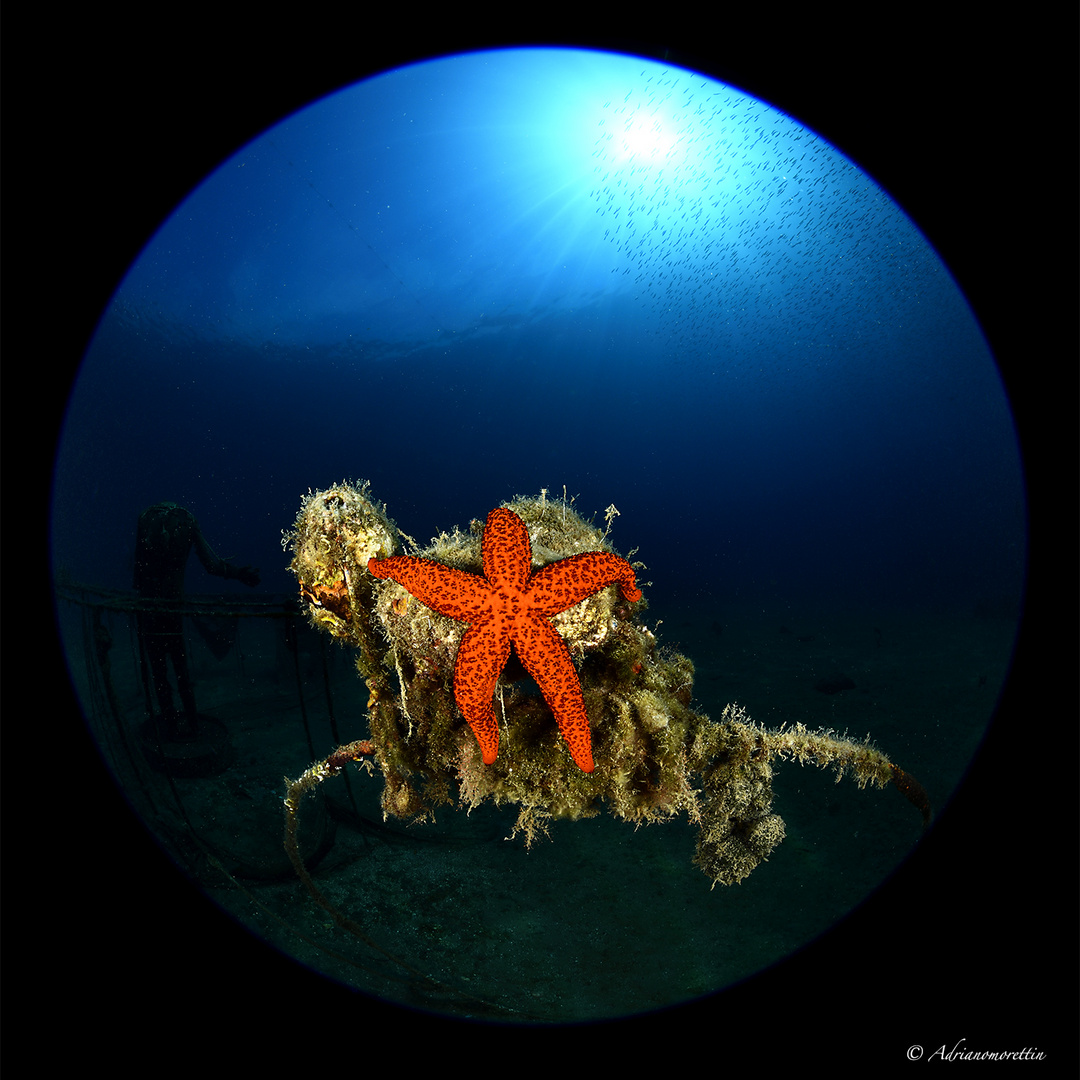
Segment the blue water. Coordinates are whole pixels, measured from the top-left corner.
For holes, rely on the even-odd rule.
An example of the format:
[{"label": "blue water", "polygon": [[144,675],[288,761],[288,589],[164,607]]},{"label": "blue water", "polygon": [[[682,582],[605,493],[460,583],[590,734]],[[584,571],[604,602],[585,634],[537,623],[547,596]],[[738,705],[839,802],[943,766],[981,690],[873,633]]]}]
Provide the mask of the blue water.
[{"label": "blue water", "polygon": [[[305,491],[348,476],[368,478],[402,528],[421,540],[515,495],[567,489],[586,513],[619,507],[615,541],[640,548],[659,595],[691,589],[717,597],[761,592],[957,605],[1017,595],[1023,556],[1023,490],[1008,406],[986,343],[947,270],[901,209],[836,150],[766,105],[698,75],[631,58],[538,50],[444,60],[374,79],[296,115],[228,160],[165,224],[125,281],[96,338],[72,405],[57,488],[57,552],[76,574],[124,586],[133,520],[144,506],[166,497],[189,506],[218,550],[260,565],[268,588],[291,589],[277,541]],[[83,515],[101,522],[87,546]]]},{"label": "blue water", "polygon": [[[218,554],[261,567],[263,592],[295,592],[280,541],[306,491],[346,478],[367,479],[401,529],[421,542],[518,494],[569,493],[585,516],[618,507],[611,541],[644,562],[651,620],[666,618],[699,667],[698,694],[715,715],[738,680],[788,718],[786,690],[770,698],[778,670],[746,677],[734,654],[778,649],[762,628],[826,611],[829,623],[912,642],[911,620],[1016,619],[1023,585],[1026,540],[1023,478],[1008,403],[986,342],[947,269],[902,209],[837,150],[771,107],[699,75],[640,59],[571,52],[523,51],[437,61],[376,78],[297,114],[235,154],[172,215],[131,270],[100,325],[72,398],[58,460],[53,507],[53,562],[76,582],[129,589],[136,518],[147,505],[169,498],[191,509]],[[995,702],[991,691],[961,745],[925,704],[904,698],[904,750],[938,763],[944,797],[963,771]],[[929,705],[974,686],[978,634],[928,657],[905,644],[904,679],[926,682]],[[246,592],[242,585],[205,578],[191,560],[189,590]]]}]

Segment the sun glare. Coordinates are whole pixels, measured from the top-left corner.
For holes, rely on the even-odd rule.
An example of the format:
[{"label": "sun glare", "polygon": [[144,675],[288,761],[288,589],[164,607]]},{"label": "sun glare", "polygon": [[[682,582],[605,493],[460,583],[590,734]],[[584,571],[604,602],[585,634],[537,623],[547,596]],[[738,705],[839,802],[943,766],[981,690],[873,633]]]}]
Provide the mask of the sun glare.
[{"label": "sun glare", "polygon": [[621,162],[631,162],[642,165],[663,163],[671,152],[674,140],[666,131],[661,121],[655,116],[644,116],[639,113],[627,118],[622,134],[615,137],[619,145],[618,156]]}]

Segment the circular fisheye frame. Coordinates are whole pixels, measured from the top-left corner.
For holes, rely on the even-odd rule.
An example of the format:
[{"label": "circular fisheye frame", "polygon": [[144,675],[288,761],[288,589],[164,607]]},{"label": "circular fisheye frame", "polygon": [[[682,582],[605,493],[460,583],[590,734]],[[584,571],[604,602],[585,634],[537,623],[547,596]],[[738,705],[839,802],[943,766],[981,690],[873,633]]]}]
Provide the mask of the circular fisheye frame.
[{"label": "circular fisheye frame", "polygon": [[986,732],[1008,670],[1019,621],[1026,543],[1023,479],[1011,413],[992,355],[966,301],[933,247],[887,193],[831,144],[770,104],[699,73],[644,58],[539,47],[459,55],[398,68],[319,100],[243,146],[180,204],[135,261],[102,317],[72,393],[57,461],[52,507],[54,584],[64,651],[89,728],[131,809],[187,878],[253,936],[329,981],[428,1013],[512,1023],[578,1022],[636,1015],[720,992],[793,955],[844,919],[901,866],[955,792]]}]

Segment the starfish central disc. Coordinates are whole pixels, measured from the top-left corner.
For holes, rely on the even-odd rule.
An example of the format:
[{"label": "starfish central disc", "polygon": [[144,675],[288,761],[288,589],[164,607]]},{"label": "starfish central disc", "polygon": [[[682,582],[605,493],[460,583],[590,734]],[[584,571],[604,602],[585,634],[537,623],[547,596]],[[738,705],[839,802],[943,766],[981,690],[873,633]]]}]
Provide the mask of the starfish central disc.
[{"label": "starfish central disc", "polygon": [[586,773],[594,770],[589,725],[580,683],[567,646],[548,620],[616,581],[628,601],[642,599],[630,562],[609,552],[586,552],[554,562],[531,574],[531,548],[527,528],[519,516],[507,508],[495,508],[488,514],[482,540],[483,577],[424,558],[403,556],[369,560],[368,571],[377,578],[394,580],[432,610],[469,624],[455,659],[453,679],[455,702],[477,738],[485,765],[494,763],[498,754],[499,733],[493,707],[494,690],[513,647],[550,707],[575,763]]}]

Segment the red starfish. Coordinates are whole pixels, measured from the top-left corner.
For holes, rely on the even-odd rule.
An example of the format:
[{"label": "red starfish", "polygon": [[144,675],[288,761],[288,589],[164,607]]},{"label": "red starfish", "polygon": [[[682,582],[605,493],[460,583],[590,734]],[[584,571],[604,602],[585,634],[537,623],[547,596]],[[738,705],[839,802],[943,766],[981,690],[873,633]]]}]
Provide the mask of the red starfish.
[{"label": "red starfish", "polygon": [[446,566],[431,559],[402,556],[369,560],[368,571],[378,578],[395,580],[420,601],[439,613],[469,623],[454,664],[454,692],[457,705],[478,739],[485,765],[496,761],[500,733],[492,705],[496,683],[510,655],[511,643],[548,703],[575,762],[585,773],[594,771],[588,718],[579,681],[567,647],[548,619],[617,581],[628,601],[641,599],[632,567],[625,559],[608,552],[588,552],[550,563],[531,575],[531,547],[525,523],[508,508],[495,508],[488,515],[482,539],[483,577]]}]

